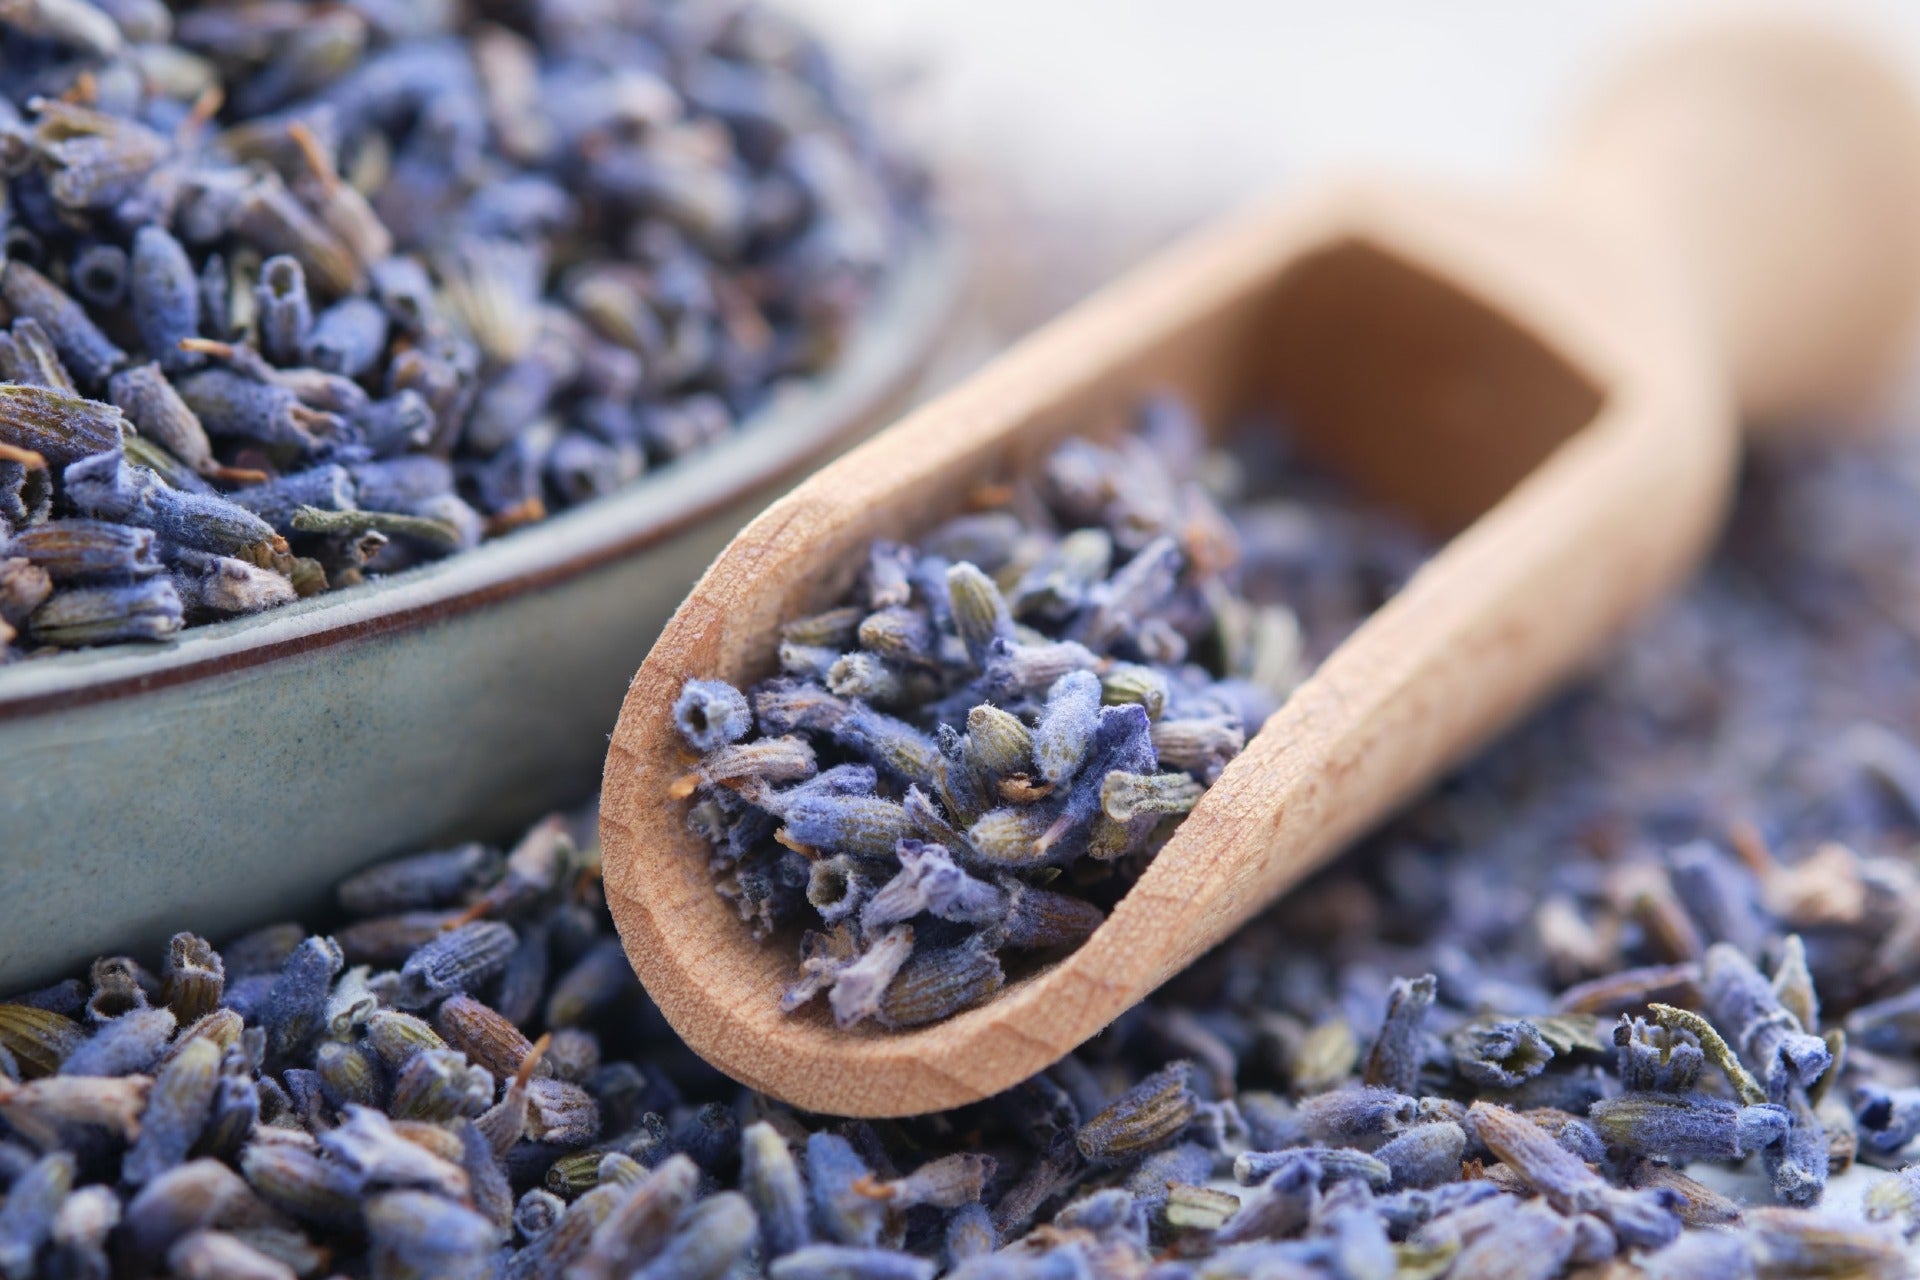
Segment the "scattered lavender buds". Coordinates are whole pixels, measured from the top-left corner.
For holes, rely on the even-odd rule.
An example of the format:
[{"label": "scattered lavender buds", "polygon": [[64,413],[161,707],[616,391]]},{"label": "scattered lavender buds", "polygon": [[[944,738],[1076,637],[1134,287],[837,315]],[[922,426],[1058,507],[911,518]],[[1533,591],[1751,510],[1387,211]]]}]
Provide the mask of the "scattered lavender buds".
[{"label": "scattered lavender buds", "polygon": [[690,825],[711,844],[716,885],[758,937],[800,926],[800,971],[780,999],[787,1012],[823,1002],[842,1029],[871,1020],[888,1030],[938,1021],[993,997],[1015,966],[1081,943],[1315,659],[1361,620],[1417,561],[1417,543],[1382,515],[1356,515],[1351,501],[1297,468],[1272,468],[1292,490],[1248,496],[1235,458],[1210,452],[1199,425],[1180,401],[1162,395],[1143,402],[1132,432],[1113,445],[1072,438],[1046,459],[1037,476],[933,530],[918,546],[874,543],[863,578],[842,605],[782,627],[778,674],[744,693],[719,680],[689,679],[673,709],[679,731],[700,759],[675,792],[692,798]]},{"label": "scattered lavender buds", "polygon": [[877,142],[858,102],[820,46],[786,19],[754,6],[707,0],[635,5],[539,0],[518,4],[9,0],[0,11],[0,170],[6,181],[0,272],[0,652],[164,639],[195,623],[253,613],[457,551],[610,491],[723,435],[787,383],[830,366],[920,214],[922,179]]}]

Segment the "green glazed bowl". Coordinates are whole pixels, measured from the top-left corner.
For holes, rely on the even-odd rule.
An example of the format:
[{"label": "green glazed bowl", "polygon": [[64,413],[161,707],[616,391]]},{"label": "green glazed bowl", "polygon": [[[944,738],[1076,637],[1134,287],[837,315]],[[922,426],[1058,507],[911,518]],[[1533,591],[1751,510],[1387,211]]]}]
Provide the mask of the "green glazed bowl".
[{"label": "green glazed bowl", "polygon": [[955,312],[962,272],[952,237],[934,237],[906,258],[834,370],[780,398],[726,440],[645,476],[619,492],[445,560],[243,620],[193,629],[166,645],[79,651],[0,667],[0,995],[65,974],[102,952],[157,959],[169,934],[187,928],[216,939],[321,904],[338,878],[386,854],[463,839],[504,840],[553,807],[586,801],[598,783],[606,744],[628,682],[681,598],[728,539],[780,491],[884,422],[907,402]]}]

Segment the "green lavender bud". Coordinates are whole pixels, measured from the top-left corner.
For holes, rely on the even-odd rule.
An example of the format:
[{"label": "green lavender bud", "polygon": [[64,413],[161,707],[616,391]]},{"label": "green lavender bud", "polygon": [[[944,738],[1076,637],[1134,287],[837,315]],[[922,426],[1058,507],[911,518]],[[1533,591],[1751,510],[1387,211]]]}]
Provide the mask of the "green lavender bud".
[{"label": "green lavender bud", "polygon": [[1107,774],[1102,782],[1100,795],[1103,812],[1116,822],[1129,823],[1144,816],[1165,816],[1185,813],[1191,810],[1205,792],[1205,788],[1186,773],[1136,774],[1116,770]]}]

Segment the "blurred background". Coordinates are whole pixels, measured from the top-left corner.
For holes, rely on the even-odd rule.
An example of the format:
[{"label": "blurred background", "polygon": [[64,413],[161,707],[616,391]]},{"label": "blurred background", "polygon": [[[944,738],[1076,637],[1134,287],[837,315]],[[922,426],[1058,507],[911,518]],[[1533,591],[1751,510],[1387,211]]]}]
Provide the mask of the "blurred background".
[{"label": "blurred background", "polygon": [[1004,328],[1025,328],[1192,221],[1276,186],[1326,169],[1371,166],[1492,178],[1517,177],[1549,151],[1556,128],[1609,58],[1663,25],[1726,12],[1808,11],[1860,28],[1920,80],[1920,2],[1913,0],[1810,0],[1800,4],[1698,0],[1012,0],[782,0],[819,26],[897,103],[902,127],[945,159],[949,196],[989,239],[980,263],[990,311]]}]

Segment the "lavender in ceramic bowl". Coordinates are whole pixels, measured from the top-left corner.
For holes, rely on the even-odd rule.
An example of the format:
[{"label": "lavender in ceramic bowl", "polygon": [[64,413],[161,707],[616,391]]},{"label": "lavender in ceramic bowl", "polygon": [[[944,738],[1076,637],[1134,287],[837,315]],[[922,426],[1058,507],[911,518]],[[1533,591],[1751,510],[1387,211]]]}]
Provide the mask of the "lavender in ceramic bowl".
[{"label": "lavender in ceramic bowl", "polygon": [[611,491],[722,436],[789,384],[829,368],[920,217],[920,178],[876,139],[861,105],[817,42],[774,12],[732,4],[183,4],[33,0],[0,11],[0,165],[7,177],[0,304],[0,617],[9,651],[166,638],[195,623],[252,613],[452,553]]}]

